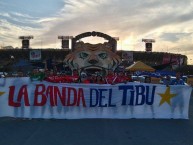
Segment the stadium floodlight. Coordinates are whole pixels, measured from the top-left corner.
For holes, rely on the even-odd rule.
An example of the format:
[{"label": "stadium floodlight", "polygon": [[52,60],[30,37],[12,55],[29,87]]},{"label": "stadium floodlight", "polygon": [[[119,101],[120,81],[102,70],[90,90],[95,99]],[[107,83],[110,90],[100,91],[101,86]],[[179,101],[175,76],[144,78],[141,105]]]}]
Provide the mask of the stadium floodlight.
[{"label": "stadium floodlight", "polygon": [[22,39],[25,40],[23,39],[27,40],[35,38],[31,35],[27,36],[19,36],[19,39]]},{"label": "stadium floodlight", "polygon": [[58,39],[67,40],[72,39],[74,37],[72,36],[58,36]]},{"label": "stadium floodlight", "polygon": [[142,42],[149,43],[155,43],[155,39],[142,39]]},{"label": "stadium floodlight", "polygon": [[73,36],[58,36],[58,39],[61,39],[61,44],[62,42],[61,47],[64,48],[68,48],[68,50],[70,46],[69,45],[69,41],[73,39]]},{"label": "stadium floodlight", "polygon": [[155,39],[142,39],[142,42],[145,42],[146,51],[149,52],[153,51],[152,50],[152,43],[155,43]]},{"label": "stadium floodlight", "polygon": [[35,38],[31,35],[28,36],[19,36],[19,39],[23,40],[22,41],[22,47],[23,49],[26,48],[28,49],[30,45],[30,41],[29,43],[30,39],[31,39]]}]

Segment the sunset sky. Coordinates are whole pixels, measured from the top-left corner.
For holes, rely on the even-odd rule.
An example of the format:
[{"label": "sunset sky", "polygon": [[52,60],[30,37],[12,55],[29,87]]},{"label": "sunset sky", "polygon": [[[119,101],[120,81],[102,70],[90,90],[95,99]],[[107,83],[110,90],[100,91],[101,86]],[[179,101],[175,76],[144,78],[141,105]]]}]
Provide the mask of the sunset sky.
[{"label": "sunset sky", "polygon": [[[21,43],[17,36],[28,35],[33,35],[34,39],[31,42],[31,48],[60,48],[61,44],[57,37],[59,35],[66,35],[75,36],[81,33],[86,32],[96,31],[105,33],[113,37],[119,37],[118,45],[118,49],[126,50],[143,51],[145,50],[144,43],[141,42],[143,37],[157,40],[153,45],[153,51],[160,52],[180,53],[188,56],[188,63],[193,65],[193,0],[150,0],[146,1],[142,0],[69,0],[35,0],[31,1],[25,0],[0,0],[0,46],[6,46],[21,47]],[[90,38],[89,42],[95,41],[93,42],[103,41],[103,39]]]}]

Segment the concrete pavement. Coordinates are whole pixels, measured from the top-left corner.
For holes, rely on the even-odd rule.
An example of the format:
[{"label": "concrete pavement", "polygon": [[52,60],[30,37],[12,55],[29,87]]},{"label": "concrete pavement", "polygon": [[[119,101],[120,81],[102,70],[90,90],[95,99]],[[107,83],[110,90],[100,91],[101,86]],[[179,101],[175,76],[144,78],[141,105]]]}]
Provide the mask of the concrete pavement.
[{"label": "concrete pavement", "polygon": [[150,145],[193,145],[193,95],[191,96],[189,114],[190,120],[159,119],[128,119],[124,120],[112,119],[92,119],[70,120],[49,120],[39,119],[27,120],[8,118],[0,118],[0,145],[127,145],[143,145],[141,144]]}]

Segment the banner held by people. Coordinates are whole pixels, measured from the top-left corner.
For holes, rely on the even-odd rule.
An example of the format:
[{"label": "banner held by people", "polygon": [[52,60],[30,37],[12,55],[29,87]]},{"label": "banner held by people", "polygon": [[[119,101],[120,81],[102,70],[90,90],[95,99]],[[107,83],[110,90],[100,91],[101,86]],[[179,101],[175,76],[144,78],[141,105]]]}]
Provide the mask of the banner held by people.
[{"label": "banner held by people", "polygon": [[0,117],[10,116],[11,117],[34,118],[46,118],[69,119],[92,118],[117,118],[121,119],[136,118],[163,118],[188,119],[188,113],[190,96],[192,89],[190,86],[171,86],[167,87],[164,85],[156,84],[134,83],[132,82],[113,85],[106,84],[102,85],[92,84],[56,83],[52,83],[44,81],[35,81],[31,82],[30,78],[26,77],[21,78],[7,78],[3,86],[0,86]]}]

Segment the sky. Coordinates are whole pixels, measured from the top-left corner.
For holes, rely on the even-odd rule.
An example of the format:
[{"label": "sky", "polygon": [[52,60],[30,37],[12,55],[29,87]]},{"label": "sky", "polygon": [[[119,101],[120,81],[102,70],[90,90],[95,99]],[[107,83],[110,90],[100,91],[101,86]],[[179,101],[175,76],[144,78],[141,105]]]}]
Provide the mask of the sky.
[{"label": "sky", "polygon": [[[148,39],[155,39],[156,42],[153,45],[153,52],[168,52],[182,54],[188,56],[188,63],[193,65],[193,0],[146,0],[148,1],[140,0],[35,0],[31,1],[25,0],[0,0],[0,47],[6,46],[21,47],[21,40],[18,39],[19,36],[25,36],[32,35],[35,37],[30,42],[32,48],[61,48],[61,42],[58,38],[59,35],[68,36],[75,36],[81,33],[96,31],[104,33],[114,37],[119,37],[118,46],[118,50],[145,51],[145,45],[142,41],[143,38]],[[104,41],[103,39],[94,37],[95,38],[89,38],[85,40],[91,43],[95,41],[95,43]]]}]

